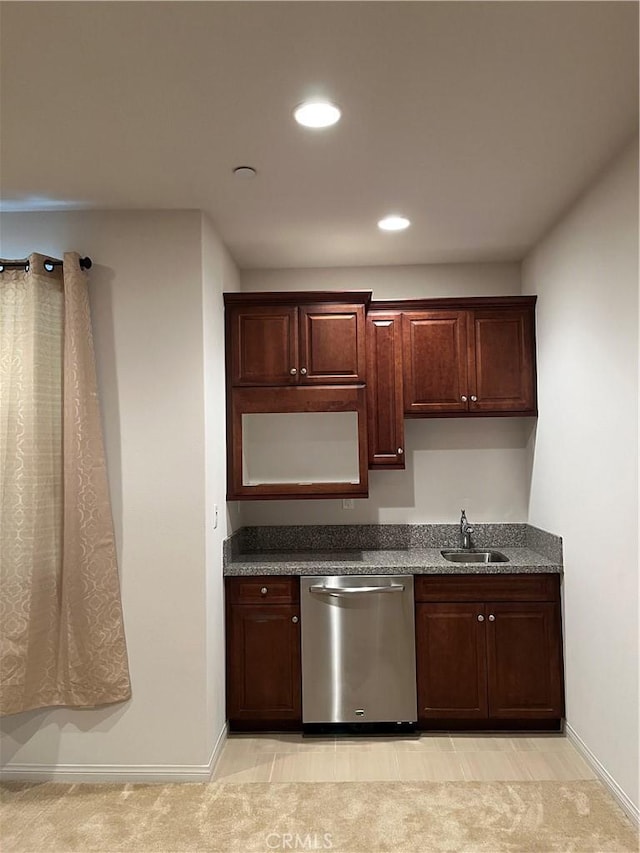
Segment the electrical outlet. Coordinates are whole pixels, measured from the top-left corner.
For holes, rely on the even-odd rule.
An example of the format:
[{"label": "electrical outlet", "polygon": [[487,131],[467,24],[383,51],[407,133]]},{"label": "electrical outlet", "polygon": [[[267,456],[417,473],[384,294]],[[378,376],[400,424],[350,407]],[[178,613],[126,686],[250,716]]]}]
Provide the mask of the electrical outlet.
[{"label": "electrical outlet", "polygon": [[353,510],[354,508],[354,499],[343,499],[342,504],[344,510]]}]

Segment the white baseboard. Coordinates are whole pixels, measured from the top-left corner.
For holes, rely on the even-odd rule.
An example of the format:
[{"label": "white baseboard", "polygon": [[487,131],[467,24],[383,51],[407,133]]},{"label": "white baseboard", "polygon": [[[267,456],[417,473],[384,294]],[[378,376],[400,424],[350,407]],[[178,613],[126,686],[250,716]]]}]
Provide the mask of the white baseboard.
[{"label": "white baseboard", "polygon": [[600,779],[607,787],[620,806],[634,823],[638,827],[640,827],[640,809],[631,800],[576,732],[569,723],[565,721],[565,729],[566,735]]},{"label": "white baseboard", "polygon": [[39,782],[53,781],[64,783],[108,782],[117,783],[162,783],[185,782],[210,782],[227,737],[227,725],[225,724],[218,737],[208,762],[202,765],[80,765],[60,764],[50,765],[9,763],[3,766],[0,772],[0,778],[4,781]]},{"label": "white baseboard", "polygon": [[212,777],[222,753],[228,736],[228,722],[225,723],[218,736],[216,743],[213,748],[208,764],[209,770],[209,779],[206,781],[210,781]]}]

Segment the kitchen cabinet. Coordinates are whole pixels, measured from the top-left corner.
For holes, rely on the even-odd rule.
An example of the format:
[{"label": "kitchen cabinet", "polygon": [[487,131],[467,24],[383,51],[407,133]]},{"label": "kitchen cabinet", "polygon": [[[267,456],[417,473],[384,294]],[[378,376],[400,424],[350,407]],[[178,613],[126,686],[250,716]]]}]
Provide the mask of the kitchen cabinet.
[{"label": "kitchen cabinet", "polygon": [[536,415],[536,387],[534,317],[535,297],[505,297],[501,298],[447,299],[408,302],[402,316],[404,407],[406,416]]},{"label": "kitchen cabinet", "polygon": [[469,348],[469,411],[477,413],[503,413],[536,414],[536,383],[534,325],[534,309],[532,303],[514,308],[488,309],[475,309],[469,313],[469,327],[472,337]]},{"label": "kitchen cabinet", "polygon": [[371,311],[367,317],[367,408],[369,469],[404,469],[404,413],[403,406],[401,312]]},{"label": "kitchen cabinet", "polygon": [[225,294],[228,383],[232,386],[272,386],[350,384],[365,383],[366,373],[365,311],[372,292],[292,292],[288,293],[243,293]]},{"label": "kitchen cabinet", "polygon": [[235,305],[227,310],[227,339],[228,361],[230,365],[230,383],[235,386],[266,385],[270,386],[298,384],[298,333],[297,308],[291,306],[257,305]]},{"label": "kitchen cabinet", "polygon": [[448,414],[469,411],[469,394],[467,328],[467,311],[431,310],[404,313],[402,320],[403,354],[404,358],[404,387],[405,409],[407,414]]},{"label": "kitchen cabinet", "polygon": [[[466,574],[414,575],[418,727],[427,730],[545,729],[559,730],[564,713],[560,591],[560,577],[556,574]],[[231,730],[300,729],[302,724],[301,688],[300,579],[295,576],[239,576],[225,578],[227,657],[227,713]]]},{"label": "kitchen cabinet", "polygon": [[226,672],[227,696],[227,715],[231,730],[250,730],[286,728],[299,728],[301,724],[301,673],[299,581],[296,577],[253,576],[225,578],[226,606],[227,667]]},{"label": "kitchen cabinet", "polygon": [[[225,293],[227,412],[227,500],[368,497],[368,469],[401,469],[405,468],[404,417],[452,417],[536,415],[536,391],[534,320],[535,296],[415,299],[371,302],[371,291],[299,291],[291,292]],[[345,412],[345,418],[320,419],[318,414]],[[310,462],[322,458],[328,463],[320,472]],[[286,420],[279,415],[306,415]],[[247,449],[250,438],[255,449],[250,454]],[[280,459],[280,467],[268,463]]]},{"label": "kitchen cabinet", "polygon": [[[269,388],[230,388],[227,397],[227,500],[313,498],[345,498],[368,497],[367,417],[365,388],[360,385]],[[253,416],[290,416],[299,420],[281,426],[273,425],[268,436],[266,429],[259,430],[259,456],[263,463],[255,476],[251,466],[252,450],[249,421]],[[328,419],[346,417],[351,420],[334,431],[337,440],[329,441],[331,455],[325,455],[325,437],[331,434]],[[309,417],[322,416],[324,421],[317,440],[306,442]],[[283,436],[289,439],[284,445],[279,439]],[[300,466],[289,467],[296,460]]]},{"label": "kitchen cabinet", "polygon": [[564,712],[559,584],[558,575],[501,575],[420,576],[416,578],[416,633],[418,694],[418,716],[423,728],[440,728],[454,721],[472,720],[490,727],[523,722],[559,724]]},{"label": "kitchen cabinet", "polygon": [[478,621],[479,606],[474,603],[449,603],[421,603],[416,605],[416,644],[418,691],[418,717],[422,718],[435,716],[445,718],[487,718],[487,670],[484,625]]},{"label": "kitchen cabinet", "polygon": [[365,388],[366,366],[365,311],[371,297],[371,291],[337,292],[317,292],[225,293],[227,416],[227,500],[368,497],[367,417]]},{"label": "kitchen cabinet", "polygon": [[487,665],[489,716],[495,718],[562,717],[562,676],[559,605],[551,602],[522,602],[518,603],[493,602],[484,605],[487,647]]}]

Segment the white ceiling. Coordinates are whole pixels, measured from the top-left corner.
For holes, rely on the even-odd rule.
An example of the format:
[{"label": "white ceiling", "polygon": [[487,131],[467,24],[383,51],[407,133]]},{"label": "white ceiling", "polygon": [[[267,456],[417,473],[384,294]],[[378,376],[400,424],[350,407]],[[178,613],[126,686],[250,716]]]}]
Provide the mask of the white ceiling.
[{"label": "white ceiling", "polygon": [[[107,2],[3,3],[2,8],[2,194],[7,210],[51,207],[199,208],[208,212],[240,267],[338,266],[519,259],[636,131],[638,120],[638,5],[634,2]],[[327,95],[344,109],[341,123],[324,131],[303,130],[292,121],[292,108],[310,95]],[[378,218],[395,210],[414,221],[409,231],[387,235],[376,228]],[[247,163],[258,170],[255,180],[234,179],[232,168]]]}]

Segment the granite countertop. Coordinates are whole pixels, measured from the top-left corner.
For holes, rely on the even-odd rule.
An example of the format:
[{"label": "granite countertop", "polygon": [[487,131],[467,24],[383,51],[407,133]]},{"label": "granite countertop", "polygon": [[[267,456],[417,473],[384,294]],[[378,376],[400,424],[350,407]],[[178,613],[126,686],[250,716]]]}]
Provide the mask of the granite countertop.
[{"label": "granite countertop", "polygon": [[231,576],[254,575],[324,575],[375,574],[488,574],[511,573],[560,573],[563,567],[536,552],[524,547],[500,547],[500,551],[510,559],[507,563],[453,563],[445,559],[437,548],[396,550],[347,551],[287,551],[238,554],[225,567],[225,575]]},{"label": "granite countertop", "polygon": [[427,525],[363,525],[252,527],[243,528],[226,540],[224,552],[224,576],[277,575],[480,574],[521,573],[562,573],[562,541],[560,537],[526,524],[482,524],[474,526],[473,548],[480,550],[498,550],[508,557],[508,563],[454,563],[447,560],[439,553],[444,549],[460,550],[459,525],[431,524]]}]

